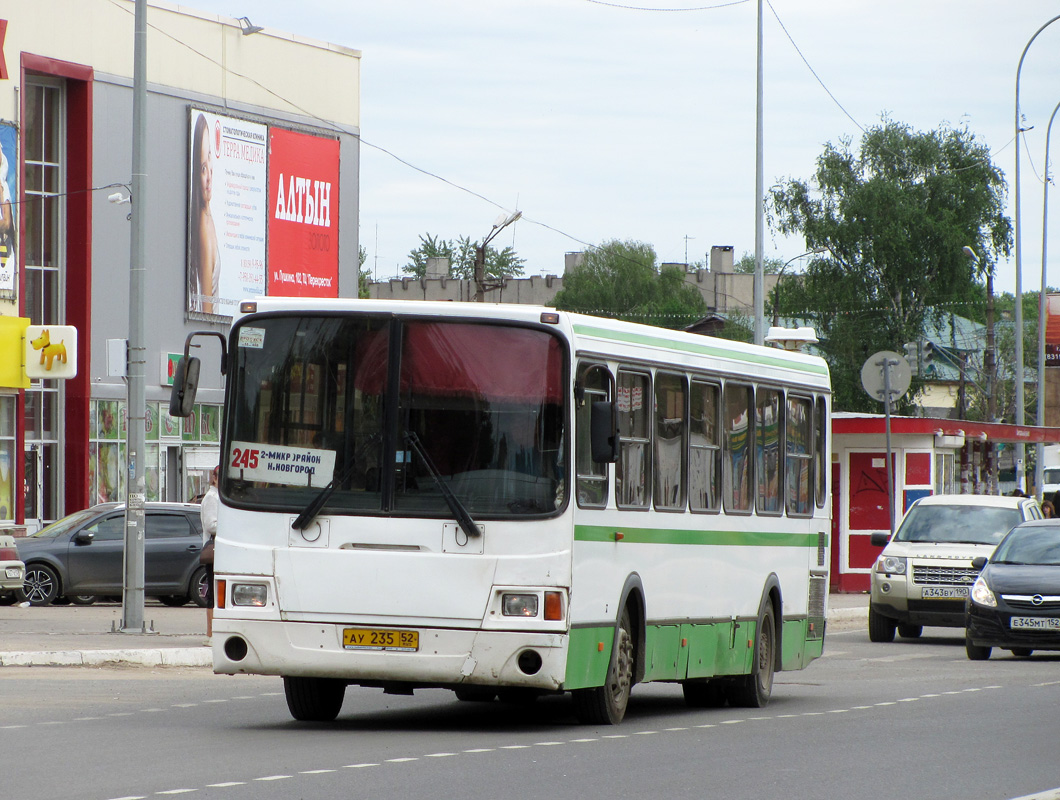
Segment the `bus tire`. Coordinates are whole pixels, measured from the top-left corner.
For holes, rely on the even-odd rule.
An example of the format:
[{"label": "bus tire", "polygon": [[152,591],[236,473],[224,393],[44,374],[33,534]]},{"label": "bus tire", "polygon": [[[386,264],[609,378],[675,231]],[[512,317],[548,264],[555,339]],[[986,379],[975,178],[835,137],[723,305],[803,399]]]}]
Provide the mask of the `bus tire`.
[{"label": "bus tire", "polygon": [[719,708],[725,705],[727,699],[724,682],[719,680],[688,680],[681,682],[685,701],[688,706],[695,708]]},{"label": "bus tire", "polygon": [[615,725],[621,722],[625,714],[634,678],[635,658],[635,647],[629,610],[624,608],[617,628],[615,642],[605,684],[599,687],[592,687],[572,691],[575,714],[582,724]]},{"label": "bus tire", "polygon": [[885,616],[877,612],[870,602],[868,613],[868,631],[870,641],[876,643],[888,643],[894,641],[897,623],[894,619]]},{"label": "bus tire", "polygon": [[751,674],[735,677],[730,684],[728,695],[729,704],[735,707],[762,708],[768,704],[771,694],[775,669],[776,645],[776,630],[772,604],[767,602],[759,618],[756,633],[752,670]]},{"label": "bus tire", "polygon": [[283,676],[286,700],[292,717],[298,721],[327,722],[332,721],[338,716],[343,703],[346,683],[338,679]]}]

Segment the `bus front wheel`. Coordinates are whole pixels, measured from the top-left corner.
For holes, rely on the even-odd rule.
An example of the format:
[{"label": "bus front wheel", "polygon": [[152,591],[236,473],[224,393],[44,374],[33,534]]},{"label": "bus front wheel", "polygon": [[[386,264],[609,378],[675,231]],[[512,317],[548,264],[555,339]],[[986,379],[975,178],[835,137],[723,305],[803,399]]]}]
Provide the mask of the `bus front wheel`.
[{"label": "bus front wheel", "polygon": [[325,678],[312,678],[283,676],[286,700],[292,717],[300,721],[325,722],[333,721],[338,715],[342,707],[346,685],[344,680]]},{"label": "bus front wheel", "polygon": [[584,724],[618,724],[624,718],[634,678],[635,652],[631,621],[628,608],[622,614],[616,633],[614,649],[604,686],[574,690],[572,694],[576,717]]}]

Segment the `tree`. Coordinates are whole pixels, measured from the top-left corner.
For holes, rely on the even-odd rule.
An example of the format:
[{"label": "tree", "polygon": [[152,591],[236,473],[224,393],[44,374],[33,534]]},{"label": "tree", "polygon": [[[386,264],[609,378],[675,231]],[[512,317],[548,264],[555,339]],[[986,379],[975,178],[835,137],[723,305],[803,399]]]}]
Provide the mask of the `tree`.
[{"label": "tree", "polygon": [[359,246],[359,273],[358,298],[369,298],[369,291],[368,287],[371,281],[371,271],[364,268],[364,264],[367,258],[366,250],[363,246]]},{"label": "tree", "polygon": [[[755,254],[746,251],[734,264],[733,272],[743,274],[754,274],[756,267]],[[783,270],[787,263],[783,259],[770,257],[765,257],[763,260],[763,274],[778,274]]]},{"label": "tree", "polygon": [[[801,282],[786,281],[780,300],[781,313],[816,327],[821,349],[831,368],[836,409],[875,412],[880,406],[860,388],[860,370],[866,358],[881,349],[901,352],[903,343],[921,339],[928,316],[983,297],[979,281],[1012,246],[1011,222],[1003,213],[1007,188],[1002,172],[991,162],[990,153],[966,128],[920,132],[886,119],[865,133],[856,152],[847,138],[837,146],[828,143],[818,160],[812,186],[806,181],[788,178],[771,189],[774,224],[782,233],[803,235],[807,249],[828,248],[808,265]],[[967,244],[979,252],[979,262],[971,261],[961,250]]]},{"label": "tree", "polygon": [[700,293],[693,287],[685,283],[683,269],[676,267],[658,268],[654,250],[650,245],[639,242],[612,240],[586,252],[583,263],[567,272],[564,279],[564,288],[553,298],[552,305],[557,309],[627,320],[676,329],[683,328],[705,314],[708,308]]},{"label": "tree", "polygon": [[[402,268],[405,273],[421,278],[426,275],[427,259],[433,257],[449,258],[450,263],[448,276],[459,279],[474,280],[475,251],[480,243],[461,236],[455,241],[442,239],[429,233],[420,236],[420,245],[409,253],[409,262]],[[522,274],[525,260],[519,257],[510,245],[498,251],[488,245],[486,249],[485,278],[499,279],[512,278]]]}]

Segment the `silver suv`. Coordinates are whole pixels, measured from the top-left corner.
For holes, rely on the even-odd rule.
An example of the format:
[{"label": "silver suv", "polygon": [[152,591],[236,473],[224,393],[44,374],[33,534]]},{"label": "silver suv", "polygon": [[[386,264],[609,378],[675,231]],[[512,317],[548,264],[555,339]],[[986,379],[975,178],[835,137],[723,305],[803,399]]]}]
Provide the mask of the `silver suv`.
[{"label": "silver suv", "polygon": [[885,547],[871,572],[871,594],[868,618],[869,639],[873,642],[891,642],[897,632],[906,639],[920,637],[923,626],[964,627],[965,599],[979,571],[972,566],[972,559],[978,556],[990,556],[998,543],[1011,528],[1025,520],[1042,518],[1041,508],[1033,498],[977,495],[936,495],[921,498],[910,507],[892,540],[887,533],[872,534],[872,545]]}]

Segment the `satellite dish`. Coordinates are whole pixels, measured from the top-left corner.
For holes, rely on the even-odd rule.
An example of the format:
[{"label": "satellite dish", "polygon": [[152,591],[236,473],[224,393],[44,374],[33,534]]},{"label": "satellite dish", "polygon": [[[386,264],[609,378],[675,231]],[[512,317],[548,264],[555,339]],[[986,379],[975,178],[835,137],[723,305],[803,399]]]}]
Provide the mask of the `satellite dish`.
[{"label": "satellite dish", "polygon": [[[863,388],[874,399],[884,402],[889,399],[885,397],[885,382],[890,390],[889,402],[893,402],[905,395],[909,388],[911,380],[911,370],[904,356],[892,351],[879,351],[868,358],[861,370],[861,377]],[[884,369],[889,371],[885,381]]]}]

